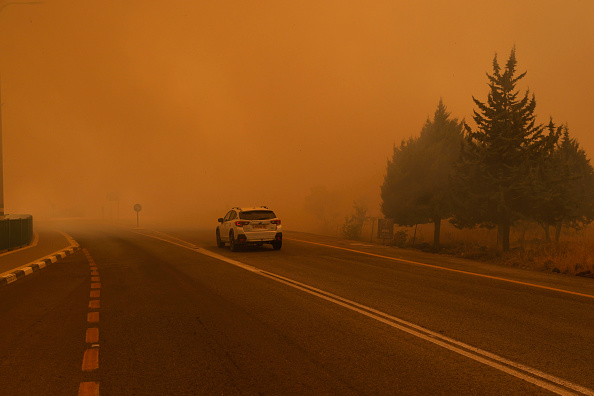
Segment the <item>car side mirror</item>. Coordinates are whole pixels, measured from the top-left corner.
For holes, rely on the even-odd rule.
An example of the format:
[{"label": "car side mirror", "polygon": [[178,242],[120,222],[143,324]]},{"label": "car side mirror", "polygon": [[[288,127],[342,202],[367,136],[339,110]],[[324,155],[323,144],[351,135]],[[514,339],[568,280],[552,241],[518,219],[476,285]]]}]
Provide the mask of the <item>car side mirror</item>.
[{"label": "car side mirror", "polygon": [[218,218],[218,222],[221,223],[225,220],[222,218]]}]

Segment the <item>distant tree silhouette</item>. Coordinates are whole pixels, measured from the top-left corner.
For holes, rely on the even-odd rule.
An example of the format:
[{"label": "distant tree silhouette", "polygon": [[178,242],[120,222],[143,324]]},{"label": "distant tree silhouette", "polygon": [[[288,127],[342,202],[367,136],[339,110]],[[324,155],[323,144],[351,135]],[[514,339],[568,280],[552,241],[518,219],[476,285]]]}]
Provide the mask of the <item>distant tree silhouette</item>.
[{"label": "distant tree silhouette", "polygon": [[553,148],[540,167],[536,168],[532,205],[530,206],[532,218],[538,222],[544,229],[547,242],[550,241],[549,226],[555,226],[555,241],[559,242],[561,229],[563,224],[573,229],[581,229],[594,220],[594,171],[584,151],[575,139],[570,138],[567,125],[556,127],[551,119],[548,128],[551,136],[562,137],[557,139]]},{"label": "distant tree silhouette", "polygon": [[322,232],[328,234],[332,233],[332,229],[336,222],[340,214],[340,197],[338,193],[329,190],[322,185],[311,187],[309,194],[304,198],[304,209],[315,217],[320,223],[322,227]]},{"label": "distant tree silhouette", "polygon": [[461,143],[463,138],[462,123],[455,119],[451,119],[446,107],[441,99],[432,120],[428,118],[422,129],[419,138],[403,140],[399,146],[394,148],[392,159],[388,160],[386,173],[381,190],[382,204],[381,209],[385,216],[393,219],[397,224],[408,226],[432,222],[434,226],[434,247],[439,249],[441,220],[452,216],[451,189],[449,179],[454,163],[459,156]]},{"label": "distant tree silhouette", "polygon": [[349,239],[356,240],[360,240],[363,226],[365,222],[368,218],[367,213],[367,208],[362,204],[354,200],[353,205],[353,213],[349,216],[345,217],[345,222],[343,226],[343,237]]},{"label": "distant tree silhouette", "polygon": [[534,220],[544,229],[545,233],[546,241],[550,242],[549,226],[555,225],[560,215],[558,207],[562,204],[562,198],[558,188],[563,181],[563,177],[561,174],[562,167],[559,166],[559,161],[556,159],[559,139],[563,131],[563,127],[556,127],[551,118],[547,127],[549,134],[550,140],[546,147],[541,150],[541,155],[536,166],[532,166],[530,176],[525,179],[523,196],[526,198],[524,207],[522,212],[528,220]]}]

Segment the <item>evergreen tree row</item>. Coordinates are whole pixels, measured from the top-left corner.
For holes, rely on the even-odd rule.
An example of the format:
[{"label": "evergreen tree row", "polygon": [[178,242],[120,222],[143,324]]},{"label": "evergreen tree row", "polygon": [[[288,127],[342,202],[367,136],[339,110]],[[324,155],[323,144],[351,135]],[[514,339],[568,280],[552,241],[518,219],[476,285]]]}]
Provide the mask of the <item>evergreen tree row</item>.
[{"label": "evergreen tree row", "polygon": [[428,223],[435,224],[434,247],[439,248],[441,220],[447,219],[458,228],[486,227],[491,228],[497,227],[499,240],[504,251],[509,250],[510,228],[520,220],[536,221],[543,227],[548,242],[550,226],[555,227],[558,242],[562,224],[578,229],[590,223],[594,218],[594,171],[585,153],[576,140],[571,138],[567,125],[556,126],[551,119],[547,126],[535,123],[536,98],[527,91],[521,96],[515,86],[525,76],[526,72],[516,75],[517,60],[513,49],[502,71],[495,55],[493,62],[493,74],[487,74],[490,90],[485,103],[473,98],[476,107],[473,117],[476,125],[474,129],[464,122],[451,117],[441,99],[432,119],[427,120],[418,138],[403,140],[399,146],[395,146],[392,158],[388,160],[385,178],[381,190],[383,215],[404,226]]}]

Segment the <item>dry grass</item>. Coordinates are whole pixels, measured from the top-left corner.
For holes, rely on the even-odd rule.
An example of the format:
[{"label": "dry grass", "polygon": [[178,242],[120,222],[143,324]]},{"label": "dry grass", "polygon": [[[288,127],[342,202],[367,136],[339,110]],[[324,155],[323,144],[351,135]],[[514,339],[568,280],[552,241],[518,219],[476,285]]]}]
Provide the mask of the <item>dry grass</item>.
[{"label": "dry grass", "polygon": [[[503,254],[498,254],[497,243],[497,231],[484,229],[459,230],[447,222],[443,222],[441,230],[441,242],[445,253],[467,258],[483,260],[502,265],[585,276],[594,278],[594,224],[579,232],[563,227],[559,244],[545,242],[545,235],[542,228],[534,224],[521,224],[512,229],[510,237],[510,251]],[[415,246],[429,248],[433,241],[433,224],[426,224],[417,226],[416,235],[414,227],[396,227],[395,231],[407,232],[408,240],[408,245],[412,245],[413,237]],[[371,229],[369,225],[362,235],[364,241],[371,237]],[[552,239],[555,231],[550,229]]]},{"label": "dry grass", "polygon": [[507,261],[512,262],[519,260],[524,263],[531,263],[530,267],[541,270],[550,271],[583,276],[594,277],[594,227],[590,225],[587,229],[580,231],[568,230],[564,229],[565,235],[562,234],[559,244],[547,244],[542,241],[533,241],[526,244],[523,249],[517,249],[511,252],[508,256]]}]

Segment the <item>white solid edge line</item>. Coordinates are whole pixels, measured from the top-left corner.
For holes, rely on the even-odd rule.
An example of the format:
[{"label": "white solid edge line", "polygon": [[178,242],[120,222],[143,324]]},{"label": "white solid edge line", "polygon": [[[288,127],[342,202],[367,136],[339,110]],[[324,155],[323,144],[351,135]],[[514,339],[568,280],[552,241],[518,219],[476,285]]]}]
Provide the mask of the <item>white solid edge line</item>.
[{"label": "white solid edge line", "polygon": [[134,231],[133,232],[173,244],[225,262],[316,296],[381,322],[429,342],[516,377],[550,391],[562,395],[573,395],[568,389],[590,396],[594,396],[594,390],[582,386],[548,374],[528,366],[514,362],[494,354],[431,331],[409,322],[347,299],[332,294],[305,284],[268,272],[238,261],[223,256],[174,237],[171,238],[184,242],[184,244]]},{"label": "white solid edge line", "polygon": [[485,274],[464,270],[445,267],[438,265],[425,263],[406,259],[383,255],[375,253],[357,250],[348,248],[309,241],[285,237],[285,239],[310,244],[341,250],[358,253],[363,255],[405,263],[441,270],[473,276],[516,284],[552,291],[589,298],[594,298],[594,295],[571,291],[528,282],[521,281],[498,276]]},{"label": "white solid edge line", "polygon": [[[264,276],[279,278],[282,283],[290,284],[294,284],[296,288],[307,291],[320,297],[332,301],[336,300],[336,303],[356,311],[414,335],[420,334],[419,337],[427,340],[433,342],[433,339],[439,339],[449,344],[446,345],[455,345],[503,364],[529,373],[560,385],[588,394],[594,394],[592,390],[559,378],[553,376],[528,366],[514,362],[494,354],[461,342],[424,328],[415,324],[341,297],[313,287],[275,274],[260,270]],[[392,322],[397,322],[409,328],[404,328]],[[447,346],[443,346],[449,349],[454,350]],[[411,328],[415,330],[407,329]]]},{"label": "white solid edge line", "polygon": [[567,390],[543,381],[539,378],[587,395],[594,395],[594,391],[554,376],[545,373],[531,367],[516,363],[494,354],[431,331],[409,322],[347,299],[296,281],[253,267],[199,247],[196,251],[209,256],[269,278],[316,296],[362,314],[405,332],[492,367],[543,388],[562,395],[571,394]]}]

